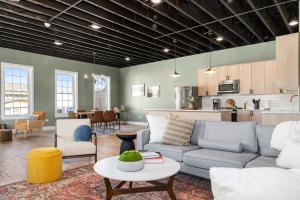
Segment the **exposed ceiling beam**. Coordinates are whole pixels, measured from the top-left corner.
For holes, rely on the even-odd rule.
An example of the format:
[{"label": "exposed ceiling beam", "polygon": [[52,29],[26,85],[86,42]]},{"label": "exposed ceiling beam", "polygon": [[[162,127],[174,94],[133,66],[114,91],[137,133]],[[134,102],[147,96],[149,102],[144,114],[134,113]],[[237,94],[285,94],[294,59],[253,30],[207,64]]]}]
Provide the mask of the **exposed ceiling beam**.
[{"label": "exposed ceiling beam", "polygon": [[[283,20],[286,27],[290,34],[291,32],[292,34],[292,30],[290,26],[289,25],[288,18],[287,20],[286,12],[283,6],[282,5],[278,5],[278,3],[282,2],[279,0],[273,0],[273,1],[276,5],[276,7],[278,11],[279,12],[281,17]],[[299,5],[299,0],[298,3]]]},{"label": "exposed ceiling beam", "polygon": [[[211,20],[207,18],[208,17],[202,14],[194,7],[190,6],[188,7],[185,3],[185,2],[174,0],[165,0],[163,1],[167,3],[171,6],[189,18],[200,24],[204,24],[210,21],[212,21]],[[229,33],[225,31],[227,30],[221,29],[215,22],[214,24],[206,25],[204,27],[218,35],[222,35],[224,39],[230,43],[231,45],[235,47],[238,46],[239,41],[236,41],[236,37],[234,40],[234,36],[231,34],[227,34]]]},{"label": "exposed ceiling beam", "polygon": [[[199,8],[206,13],[212,18],[215,20],[218,20],[227,17],[224,12],[221,8],[220,6],[216,6],[220,3],[216,0],[205,1],[201,0],[190,0],[191,2]],[[234,24],[228,21],[219,21],[219,23],[225,27],[234,34],[242,40],[247,44],[250,44],[251,42],[251,38],[249,38],[243,31],[242,33],[242,29]]]},{"label": "exposed ceiling beam", "polygon": [[247,0],[247,2],[254,11],[255,9],[255,12],[260,19],[263,23],[265,26],[273,36],[275,38],[276,36],[276,32],[275,34],[276,29],[274,25],[270,22],[269,17],[265,15],[266,14],[261,11],[256,10],[258,7],[253,0]]},{"label": "exposed ceiling beam", "polygon": [[[257,29],[254,24],[253,26],[253,23],[251,23],[249,17],[246,15],[237,15],[238,14],[241,12],[243,12],[243,9],[241,7],[237,8],[236,5],[237,4],[233,5],[235,2],[234,2],[230,4],[226,1],[224,0],[220,0],[220,1],[231,13],[237,17],[244,26],[248,28],[248,29],[260,42],[264,42],[263,36],[264,37],[258,27]],[[238,3],[237,1],[236,3]]]}]

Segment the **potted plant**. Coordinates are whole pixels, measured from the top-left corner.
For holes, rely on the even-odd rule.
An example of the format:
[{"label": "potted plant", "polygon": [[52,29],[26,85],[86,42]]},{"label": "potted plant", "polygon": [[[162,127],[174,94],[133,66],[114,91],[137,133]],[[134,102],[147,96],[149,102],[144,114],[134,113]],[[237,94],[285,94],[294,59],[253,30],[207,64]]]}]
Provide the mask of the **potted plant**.
[{"label": "potted plant", "polygon": [[121,154],[118,160],[118,164],[117,166],[120,170],[130,172],[135,172],[143,169],[144,167],[144,162],[141,154],[138,152],[134,150],[129,150],[131,151],[126,151]]}]

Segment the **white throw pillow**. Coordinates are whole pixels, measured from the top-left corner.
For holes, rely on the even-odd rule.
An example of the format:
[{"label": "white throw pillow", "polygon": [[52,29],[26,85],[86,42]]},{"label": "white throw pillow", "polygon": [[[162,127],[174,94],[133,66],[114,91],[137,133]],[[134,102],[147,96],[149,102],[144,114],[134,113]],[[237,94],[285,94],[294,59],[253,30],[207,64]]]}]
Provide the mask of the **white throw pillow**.
[{"label": "white throw pillow", "polygon": [[227,168],[210,168],[210,174],[212,189],[214,197],[214,200],[300,200],[300,170],[292,170],[277,168],[247,168],[243,169]]},{"label": "white throw pillow", "polygon": [[167,122],[167,118],[165,117],[153,115],[148,115],[146,116],[149,124],[150,132],[150,139],[149,143],[160,143],[161,141],[166,128]]},{"label": "white throw pillow", "polygon": [[300,169],[300,158],[299,154],[300,150],[300,142],[295,140],[288,140],[285,146],[282,150],[277,159],[276,160],[278,166],[285,168],[295,168]]}]

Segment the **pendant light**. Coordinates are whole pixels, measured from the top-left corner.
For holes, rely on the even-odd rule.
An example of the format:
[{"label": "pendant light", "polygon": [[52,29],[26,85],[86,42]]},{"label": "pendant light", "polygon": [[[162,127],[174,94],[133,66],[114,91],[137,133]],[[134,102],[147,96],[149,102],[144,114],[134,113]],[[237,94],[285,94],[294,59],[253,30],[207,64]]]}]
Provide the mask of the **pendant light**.
[{"label": "pendant light", "polygon": [[212,39],[212,34],[214,34],[210,31],[208,32],[210,40],[209,49],[210,50],[209,57],[209,63],[210,61],[209,67],[210,68],[206,69],[205,73],[210,74],[217,72],[216,71],[212,69],[212,61],[211,63],[212,59],[211,56],[212,58],[212,50],[211,45],[212,41],[211,43]]},{"label": "pendant light", "polygon": [[91,76],[92,79],[90,81],[88,80],[89,76],[86,74],[84,74],[85,84],[87,86],[95,86],[93,85],[98,83],[98,81],[96,75],[96,54],[97,53],[93,52],[93,72]]},{"label": "pendant light", "polygon": [[181,76],[176,70],[176,42],[177,42],[174,38],[173,43],[174,41],[174,65],[175,69],[173,74],[170,75],[171,77],[176,78]]}]

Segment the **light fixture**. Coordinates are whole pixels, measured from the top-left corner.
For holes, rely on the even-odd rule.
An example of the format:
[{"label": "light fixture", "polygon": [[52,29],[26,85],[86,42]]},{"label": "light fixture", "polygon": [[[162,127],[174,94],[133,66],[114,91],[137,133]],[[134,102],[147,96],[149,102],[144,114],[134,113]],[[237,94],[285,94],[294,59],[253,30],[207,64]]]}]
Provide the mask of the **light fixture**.
[{"label": "light fixture", "polygon": [[101,28],[101,26],[97,24],[92,24],[89,26],[93,29],[97,30]]},{"label": "light fixture", "polygon": [[88,75],[86,74],[84,74],[84,79],[87,80],[88,79]]},{"label": "light fixture", "polygon": [[154,4],[158,4],[162,2],[162,0],[152,0],[150,1]]},{"label": "light fixture", "polygon": [[59,46],[63,45],[63,42],[61,42],[57,40],[56,41],[55,39],[54,44]]},{"label": "light fixture", "polygon": [[130,61],[131,60],[130,57],[126,56],[128,57],[125,57],[126,62],[127,61]]},{"label": "light fixture", "polygon": [[216,41],[220,41],[218,42],[223,41],[223,37],[219,36],[216,38]]},{"label": "light fixture", "polygon": [[89,76],[88,74],[84,74],[85,85],[87,86],[94,87],[95,84],[99,83],[99,81],[97,77],[99,76],[97,75],[96,74],[96,54],[98,53],[93,52],[93,72],[90,77],[91,77],[91,80],[89,80]]},{"label": "light fixture", "polygon": [[44,26],[47,28],[49,28],[51,25],[52,24],[48,22],[44,22]]},{"label": "light fixture", "polygon": [[212,65],[211,62],[212,64],[211,59],[212,61],[211,57],[212,51],[211,53],[212,49],[211,45],[212,41],[211,42],[213,33],[212,32],[208,32],[208,33],[210,37],[210,41],[209,50],[210,48],[209,57],[209,63],[210,61],[209,67],[210,68],[206,69],[205,73],[210,74],[217,72],[216,71],[212,69]]},{"label": "light fixture", "polygon": [[298,25],[299,21],[298,23],[298,20],[294,19],[289,22],[289,26],[294,26]]},{"label": "light fixture", "polygon": [[165,48],[164,47],[163,52],[168,53],[170,50],[171,49]]},{"label": "light fixture", "polygon": [[177,69],[176,63],[177,65],[176,60],[176,42],[177,42],[174,38],[173,43],[174,41],[174,69],[175,67],[174,73],[170,75],[171,77],[176,78],[182,76],[177,72],[176,67]]}]

